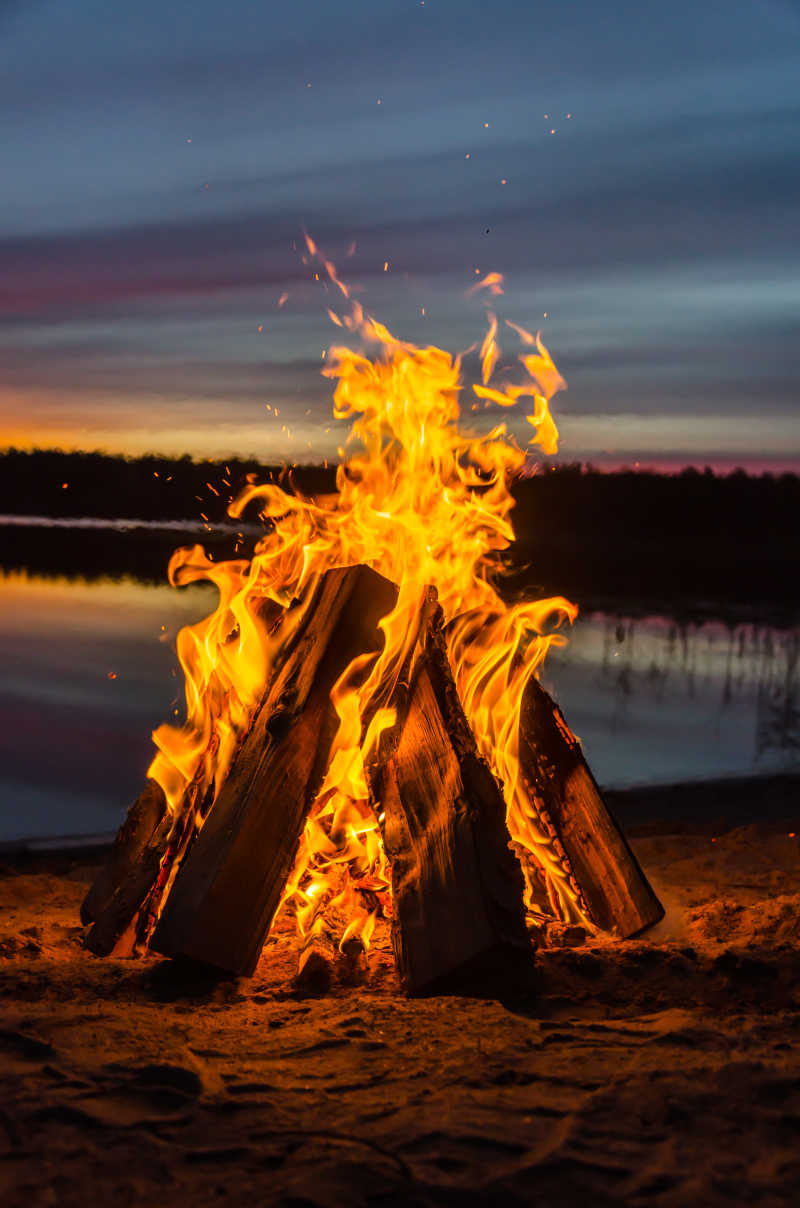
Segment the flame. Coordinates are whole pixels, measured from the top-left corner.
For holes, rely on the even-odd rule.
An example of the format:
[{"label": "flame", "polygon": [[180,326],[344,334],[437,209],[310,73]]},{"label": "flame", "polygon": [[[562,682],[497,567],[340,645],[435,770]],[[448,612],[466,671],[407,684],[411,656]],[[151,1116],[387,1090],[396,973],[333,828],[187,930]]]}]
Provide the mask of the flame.
[{"label": "flame", "polygon": [[[234,519],[256,505],[267,527],[251,561],[211,562],[199,547],[177,551],[170,564],[170,582],[180,585],[202,579],[215,583],[221,598],[213,615],[178,634],[178,654],[186,682],[186,721],[181,727],[161,726],[154,734],[157,752],[149,773],[161,784],[177,820],[194,811],[193,825],[201,826],[281,651],[322,573],[331,567],[367,563],[399,586],[397,606],[381,623],[385,643],[379,654],[355,659],[331,691],[339,723],[326,776],[311,810],[282,905],[294,911],[300,933],[308,939],[331,917],[341,920],[339,944],[355,938],[366,948],[377,918],[391,913],[390,876],[364,776],[363,755],[394,720],[391,695],[408,655],[424,591],[433,584],[445,616],[448,650],[459,694],[481,750],[503,785],[509,830],[526,874],[529,908],[572,920],[581,913],[566,870],[520,774],[517,734],[522,693],[550,647],[567,641],[557,626],[576,617],[576,607],[561,597],[507,605],[494,584],[513,538],[511,480],[524,469],[527,453],[502,421],[485,433],[460,427],[459,398],[465,388],[462,359],[434,346],[419,347],[399,339],[364,310],[308,235],[307,253],[350,303],[349,314],[328,312],[334,324],[354,336],[360,347],[333,346],[321,372],[334,381],[333,415],[350,426],[336,477],[337,494],[313,499],[273,483],[250,483],[228,509]],[[540,337],[509,323],[523,345],[514,382],[490,386],[500,355],[497,317],[490,312],[488,331],[480,349],[481,381],[471,386],[474,396],[507,409],[528,402],[524,418],[534,428],[529,440],[549,454],[556,450],[558,436],[549,401],[565,384]],[[472,288],[498,297],[504,291],[501,274],[489,273]],[[363,714],[369,700],[372,720],[362,740]]]}]

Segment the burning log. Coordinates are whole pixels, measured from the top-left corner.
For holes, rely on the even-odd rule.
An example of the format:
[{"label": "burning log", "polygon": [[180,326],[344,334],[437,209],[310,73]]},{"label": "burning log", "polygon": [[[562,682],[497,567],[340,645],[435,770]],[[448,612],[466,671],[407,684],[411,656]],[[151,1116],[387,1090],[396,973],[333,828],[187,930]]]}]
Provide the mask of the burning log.
[{"label": "burning log", "polygon": [[243,743],[206,822],[181,864],[151,942],[152,949],[172,957],[186,957],[240,975],[252,974],[293,864],[304,822],[326,769],[338,719],[330,698],[331,687],[356,656],[378,649],[382,638],[377,623],[394,608],[397,592],[390,582],[365,566],[331,570],[323,578],[296,638],[287,651],[270,690]]},{"label": "burning log", "polygon": [[659,921],[665,913],[619,827],[606,806],[576,738],[569,729],[557,705],[534,677],[525,688],[520,716],[519,737],[520,770],[531,800],[540,816],[563,848],[575,880],[575,887],[592,923],[599,929],[626,939]]},{"label": "burning log", "polygon": [[335,981],[342,986],[352,987],[364,982],[367,972],[366,951],[360,939],[353,937],[340,948],[334,937],[327,928],[322,928],[304,943],[298,962],[298,970],[293,983],[295,989],[304,994],[314,995],[326,992]]},{"label": "burning log", "polygon": [[331,907],[330,898],[341,903],[349,876],[345,866],[340,866],[325,897],[319,903],[315,917],[304,939],[293,984],[296,990],[309,994],[325,993],[336,980],[339,984],[351,986],[364,980],[367,971],[365,946],[359,935],[347,935],[349,920],[345,911]]},{"label": "burning log", "polygon": [[[160,902],[176,861],[180,859],[194,830],[196,810],[206,804],[202,790],[202,766],[186,789],[179,809],[173,813],[169,811],[164,789],[150,777],[132,806],[115,839],[109,859],[101,869],[81,906],[81,920],[84,926],[93,924],[86,938],[87,947],[97,955],[131,955],[138,940],[147,943],[149,930],[157,917]],[[266,629],[274,626],[283,610],[268,597],[257,600],[254,611],[260,625]]]},{"label": "burning log", "polygon": [[126,820],[117,834],[110,856],[101,869],[82,904],[80,917],[84,926],[94,923],[109,906],[114,895],[122,883],[143,856],[145,850],[167,814],[167,802],[162,788],[154,780],[148,779],[143,790],[130,808]]},{"label": "burning log", "polygon": [[465,992],[524,982],[531,968],[531,951],[524,920],[522,873],[510,846],[503,795],[487,763],[481,758],[457,694],[442,633],[443,617],[432,588],[428,590],[406,687],[400,687],[393,703],[398,709],[397,723],[383,734],[364,764],[376,808],[385,816],[383,838],[392,873],[393,909],[393,943],[399,975],[408,993]]},{"label": "burning log", "polygon": [[166,812],[143,846],[136,861],[122,878],[114,893],[92,926],[86,941],[87,947],[98,956],[129,956],[133,953],[140,935],[140,919],[153,897],[159,898],[169,873],[177,846],[172,840],[176,820]]},{"label": "burning log", "polygon": [[[108,867],[102,869],[82,906],[82,919],[93,922],[86,939],[86,946],[97,955],[131,956],[138,945],[146,945],[163,896],[175,866],[184,852],[195,826],[195,809],[200,789],[200,776],[188,786],[183,811],[178,815],[169,812],[163,790],[151,779],[134,803],[115,841]],[[154,823],[148,833],[148,816]]]}]

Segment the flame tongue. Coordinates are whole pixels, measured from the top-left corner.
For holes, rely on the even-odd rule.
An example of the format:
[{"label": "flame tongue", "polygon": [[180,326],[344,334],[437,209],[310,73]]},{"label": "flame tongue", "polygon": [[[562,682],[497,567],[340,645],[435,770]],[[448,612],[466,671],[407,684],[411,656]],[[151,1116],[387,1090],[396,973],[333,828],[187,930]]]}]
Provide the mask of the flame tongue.
[{"label": "flame tongue", "polygon": [[[392,693],[413,642],[424,592],[434,586],[445,615],[448,652],[465,711],[482,752],[503,784],[510,834],[538,869],[554,910],[569,918],[577,908],[569,883],[519,779],[517,733],[522,690],[550,647],[566,640],[552,628],[577,610],[563,598],[507,605],[491,583],[512,540],[510,479],[522,470],[527,455],[501,422],[485,433],[459,427],[462,363],[437,347],[420,348],[399,340],[354,303],[348,316],[330,315],[375,355],[342,346],[331,348],[323,373],[335,380],[334,417],[351,422],[346,449],[340,449],[336,496],[312,499],[271,484],[249,486],[229,508],[235,518],[255,501],[268,527],[250,562],[211,563],[198,548],[176,551],[170,566],[170,580],[177,585],[204,578],[218,586],[221,601],[213,615],[179,634],[178,652],[186,680],[187,721],[182,728],[162,726],[154,734],[158,752],[148,773],[161,784],[176,815],[187,809],[187,786],[194,782],[197,799],[213,799],[279,655],[321,574],[331,567],[367,563],[399,586],[397,607],[383,620],[384,646],[380,654],[353,660],[331,693],[340,723],[326,777],[311,811],[283,902],[292,904],[302,934],[319,925],[326,906],[349,919],[341,942],[355,933],[367,944],[377,913],[390,910],[389,878],[377,823],[367,799],[362,753],[394,719]],[[557,431],[549,410],[550,399],[564,384],[540,338],[515,327],[527,351],[518,358],[522,379],[501,388],[488,385],[500,357],[494,314],[481,350],[482,381],[471,388],[486,406],[514,407],[527,399],[532,441],[549,453],[556,449]],[[369,732],[361,743],[365,704],[373,709]],[[347,296],[330,262],[322,261],[331,281]],[[487,289],[502,293],[498,274],[489,274]]]}]

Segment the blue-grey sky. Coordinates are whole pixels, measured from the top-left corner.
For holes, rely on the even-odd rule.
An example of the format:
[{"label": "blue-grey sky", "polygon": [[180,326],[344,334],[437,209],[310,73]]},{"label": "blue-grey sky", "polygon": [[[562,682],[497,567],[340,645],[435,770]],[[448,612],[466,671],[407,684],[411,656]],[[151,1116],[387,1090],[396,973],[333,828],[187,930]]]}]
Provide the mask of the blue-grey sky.
[{"label": "blue-grey sky", "polygon": [[482,336],[485,315],[479,298],[465,296],[477,269],[506,275],[499,313],[542,334],[570,387],[553,405],[562,433],[562,458],[612,462],[800,465],[800,9],[797,0],[675,0],[671,4],[452,0],[297,0],[288,6],[242,0],[141,0],[125,7],[92,0],[0,0],[0,443],[307,459],[331,456],[342,435],[328,426],[331,384],[319,376],[322,349],[336,340],[325,310],[332,302],[298,254],[305,228],[331,256],[366,308],[407,339],[459,350]]}]

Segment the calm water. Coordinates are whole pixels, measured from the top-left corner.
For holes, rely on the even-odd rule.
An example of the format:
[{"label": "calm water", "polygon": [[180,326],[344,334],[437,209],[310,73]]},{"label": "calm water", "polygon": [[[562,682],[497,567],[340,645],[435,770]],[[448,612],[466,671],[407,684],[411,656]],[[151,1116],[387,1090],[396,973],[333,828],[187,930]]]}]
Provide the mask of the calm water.
[{"label": "calm water", "polygon": [[[201,587],[180,591],[132,582],[90,584],[8,575],[0,582],[0,841],[29,836],[105,833],[116,828],[139,788],[151,755],[150,730],[179,706],[182,687],[171,648],[179,626],[211,611],[215,593]],[[672,782],[711,776],[795,768],[800,764],[799,630],[777,630],[766,626],[713,623],[683,627],[664,617],[636,619],[597,613],[584,616],[574,626],[567,649],[552,652],[544,681],[559,699],[569,724],[580,737],[598,780],[606,786]]]}]

